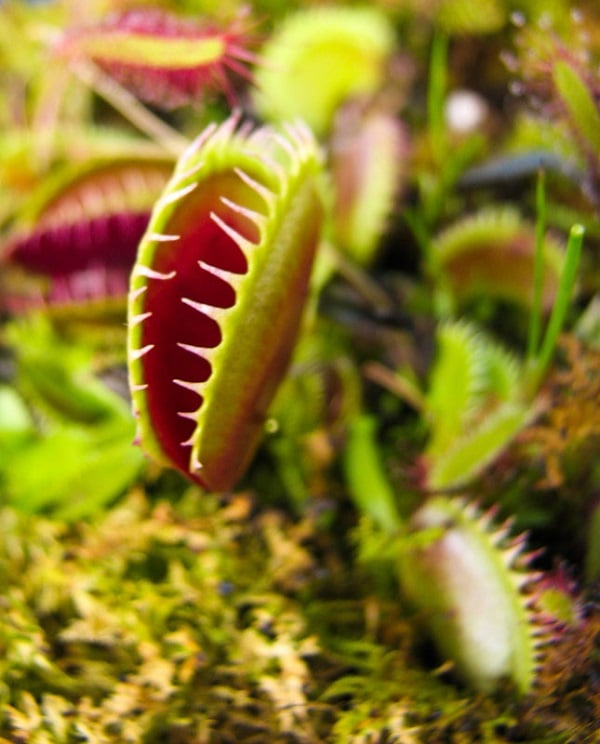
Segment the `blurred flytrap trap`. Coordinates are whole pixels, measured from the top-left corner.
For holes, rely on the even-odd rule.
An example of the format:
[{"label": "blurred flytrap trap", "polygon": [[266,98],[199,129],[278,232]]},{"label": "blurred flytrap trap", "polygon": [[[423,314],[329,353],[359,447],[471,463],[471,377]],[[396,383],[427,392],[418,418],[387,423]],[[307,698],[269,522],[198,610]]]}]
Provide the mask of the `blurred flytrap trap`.
[{"label": "blurred flytrap trap", "polygon": [[0,742],[256,742],[335,743],[594,742],[600,735],[600,679],[597,641],[600,628],[600,186],[600,16],[595,4],[496,0],[319,5],[258,0],[248,5],[97,0],[82,10],[66,0],[31,3],[9,0],[0,6],[0,146],[0,581],[5,588],[0,626]]}]

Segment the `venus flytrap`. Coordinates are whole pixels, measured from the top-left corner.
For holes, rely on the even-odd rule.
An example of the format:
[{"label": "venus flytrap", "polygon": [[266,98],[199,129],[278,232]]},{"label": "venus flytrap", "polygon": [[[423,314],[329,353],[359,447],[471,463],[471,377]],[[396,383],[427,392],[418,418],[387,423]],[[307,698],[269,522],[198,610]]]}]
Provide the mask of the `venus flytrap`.
[{"label": "venus flytrap", "polygon": [[366,7],[330,7],[304,9],[289,14],[261,50],[261,64],[255,75],[256,88],[254,95],[255,104],[260,114],[268,121],[279,122],[301,117],[320,138],[326,136],[331,130],[336,112],[344,103],[353,98],[374,96],[384,87],[389,59],[394,49],[394,32],[385,15],[378,8]]},{"label": "venus flytrap", "polygon": [[168,178],[173,163],[167,156],[132,155],[116,152],[111,156],[96,157],[77,165],[66,165],[55,170],[52,178],[47,178],[16,217],[3,251],[3,305],[13,312],[44,308],[50,315],[100,319],[124,315],[128,281],[139,241],[146,227],[152,206]]},{"label": "venus flytrap", "polygon": [[[443,287],[453,286],[452,296],[484,289],[503,297],[508,289],[515,300],[531,306],[527,355],[523,364],[472,326],[459,322],[441,323],[437,332],[438,351],[431,373],[423,411],[430,426],[430,437],[423,454],[426,487],[434,491],[465,486],[500,454],[521,429],[539,413],[541,404],[537,397],[541,383],[550,363],[569,308],[582,248],[583,228],[577,225],[572,228],[564,258],[557,246],[545,237],[546,202],[543,179],[539,179],[537,193],[538,218],[535,231],[528,228],[511,209],[467,218],[441,235],[436,244],[436,260],[446,277]],[[542,339],[542,317],[551,307],[551,313]]]},{"label": "venus flytrap", "polygon": [[[536,300],[545,312],[551,308],[555,297],[564,261],[563,248],[556,238],[544,235],[538,247],[537,228],[521,216],[514,207],[493,205],[457,220],[440,232],[432,241],[429,259],[437,284],[436,291],[447,294],[447,303],[455,313],[469,302],[479,299],[505,300],[527,307],[534,301],[532,287],[536,285]],[[534,273],[541,275],[539,288],[534,279]],[[537,259],[544,271],[533,268]]]},{"label": "venus flytrap", "polygon": [[[529,568],[532,557],[525,552],[525,537],[509,538],[509,526],[495,527],[493,513],[484,514],[466,500],[439,495],[429,499],[406,522],[390,487],[376,449],[373,427],[357,422],[350,432],[345,468],[349,490],[360,511],[374,526],[360,535],[366,560],[376,565],[367,545],[378,544],[381,555],[396,554],[401,593],[426,625],[442,657],[447,658],[460,678],[476,689],[489,693],[508,680],[520,696],[532,690],[542,652],[542,642],[550,637],[550,629],[543,630],[544,612],[536,608],[538,577]],[[430,437],[424,452],[426,488],[435,491],[464,489],[509,443],[536,414],[536,394],[551,358],[568,307],[580,254],[583,230],[575,225],[570,236],[554,308],[539,350],[535,348],[536,329],[530,333],[530,349],[535,349],[526,367],[465,322],[448,322],[438,327],[438,352],[421,406],[430,426]],[[539,266],[542,247],[543,211],[535,247]],[[541,312],[539,271],[533,316]],[[540,186],[537,203],[544,205],[543,190]],[[387,537],[377,540],[369,536],[373,531]],[[589,562],[595,566],[593,550]]]},{"label": "venus flytrap", "polygon": [[[576,225],[571,231],[555,300],[545,333],[540,345],[523,364],[475,331],[460,323],[441,325],[438,331],[438,355],[432,370],[424,411],[431,425],[431,435],[424,452],[427,487],[434,490],[461,487],[470,481],[498,456],[514,437],[540,410],[537,394],[556,347],[558,336],[566,318],[581,252],[583,229]],[[532,328],[539,324],[542,311],[539,296],[532,313]],[[541,252],[542,242],[537,242],[537,254]],[[529,334],[534,341],[538,331]],[[448,387],[447,379],[452,379],[452,387]]]},{"label": "venus flytrap", "polygon": [[[533,415],[533,410],[521,394],[518,362],[502,349],[465,324],[452,323],[441,326],[438,331],[438,355],[432,371],[425,406],[425,414],[430,423],[431,434],[423,455],[426,475],[425,486],[433,491],[463,487],[492,462]],[[446,383],[452,379],[452,387]]]},{"label": "venus flytrap", "polygon": [[[425,501],[409,518],[402,515],[402,507],[389,484],[376,444],[374,420],[357,420],[351,428],[344,462],[348,488],[363,517],[372,523],[358,532],[362,559],[381,572],[380,560],[396,565],[403,600],[415,611],[417,620],[425,624],[440,653],[462,680],[477,689],[488,693],[508,681],[520,695],[528,692],[533,684],[539,653],[537,617],[529,590],[537,577],[528,569],[524,537],[510,538],[508,526],[498,527],[491,513],[485,515],[463,498],[438,496]],[[433,428],[425,457],[429,458],[427,481],[429,487],[457,488],[478,473],[522,426],[529,415],[527,407],[517,402],[515,390],[518,368],[512,357],[465,324],[447,324],[440,329],[441,350],[432,377],[431,387],[422,404]],[[484,411],[491,407],[498,411],[485,421]]]},{"label": "venus flytrap", "polygon": [[209,126],[181,157],[170,182],[157,202],[132,272],[129,300],[129,368],[134,410],[138,420],[138,441],[158,460],[174,467],[211,490],[227,490],[241,478],[258,445],[272,399],[288,365],[300,325],[322,221],[320,153],[308,129],[301,125],[289,126],[279,132],[271,128],[253,130],[234,115],[219,126]]},{"label": "venus flytrap", "polygon": [[[260,62],[255,71],[254,105],[262,118],[272,123],[298,118],[306,122],[323,144],[331,182],[331,208],[328,204],[324,234],[332,252],[341,254],[342,258],[366,266],[373,263],[383,235],[390,222],[396,198],[404,184],[408,142],[405,128],[396,115],[406,83],[391,78],[395,47],[394,32],[386,17],[378,8],[359,7],[328,7],[300,10],[290,13],[261,49]],[[329,252],[320,250],[315,273],[321,287],[339,267]]]},{"label": "venus flytrap", "polygon": [[475,505],[462,498],[433,497],[416,509],[410,518],[403,517],[382,465],[375,437],[375,421],[363,416],[351,427],[344,465],[349,490],[361,514],[361,524],[356,534],[359,541],[359,557],[377,574],[379,582],[392,565],[397,572],[402,599],[415,614],[415,621],[425,625],[443,659],[449,662],[459,678],[477,690],[491,692],[508,682],[519,695],[529,692],[533,684],[540,654],[539,622],[534,603],[534,587],[537,576],[529,568],[530,557],[525,553],[525,536],[510,537],[510,525],[497,526],[493,513],[483,514]]},{"label": "venus flytrap", "polygon": [[425,622],[443,657],[451,661],[454,669],[463,680],[478,690],[491,692],[504,682],[509,682],[520,695],[528,693],[533,685],[540,652],[539,629],[534,606],[535,597],[531,589],[538,577],[528,568],[529,558],[524,551],[525,537],[510,538],[508,527],[494,525],[491,515],[482,514],[472,505],[460,500],[439,497],[429,501],[414,514],[410,522],[409,535],[400,553],[399,574],[403,595],[415,607],[419,617]]},{"label": "venus flytrap", "polygon": [[76,66],[83,60],[93,63],[134,94],[136,98],[164,109],[171,109],[190,104],[198,104],[204,94],[224,91],[233,101],[234,93],[231,77],[235,75],[250,79],[248,64],[257,61],[249,49],[250,38],[242,16],[234,20],[228,28],[219,28],[215,22],[204,23],[160,9],[150,7],[112,14],[103,21],[67,31],[56,45],[56,54]]},{"label": "venus flytrap", "polygon": [[[540,657],[539,620],[534,604],[536,576],[529,568],[524,536],[510,538],[508,525],[496,526],[493,513],[484,514],[471,502],[451,496],[433,496],[409,516],[391,487],[379,455],[374,420],[358,418],[350,429],[344,461],[348,489],[361,514],[362,526],[358,532],[361,559],[381,573],[381,562],[396,566],[403,600],[415,611],[417,621],[425,624],[442,658],[450,662],[458,677],[476,689],[489,693],[508,681],[519,695],[531,691]],[[438,331],[439,352],[422,405],[432,430],[425,454],[427,487],[448,490],[463,487],[499,453],[532,415],[527,403],[520,399],[519,366],[514,358],[466,323],[443,324]]]},{"label": "venus flytrap", "polygon": [[352,102],[339,111],[330,141],[330,170],[334,200],[332,207],[332,238],[343,254],[362,266],[370,266],[374,261],[384,233],[404,183],[408,143],[405,129],[397,117],[390,112],[376,107],[370,109],[364,102]]}]

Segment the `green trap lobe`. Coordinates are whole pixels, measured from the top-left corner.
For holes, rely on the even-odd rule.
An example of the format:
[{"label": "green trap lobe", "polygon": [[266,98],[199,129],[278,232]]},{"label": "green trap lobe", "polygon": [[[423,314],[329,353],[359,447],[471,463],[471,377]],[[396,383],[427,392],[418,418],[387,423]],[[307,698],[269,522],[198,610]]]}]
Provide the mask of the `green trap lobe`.
[{"label": "green trap lobe", "polygon": [[[146,379],[148,383],[147,402],[155,433],[165,452],[185,472],[189,471],[190,447],[184,443],[190,439],[195,427],[194,421],[179,414],[198,410],[203,398],[196,392],[174,381],[205,382],[213,371],[207,358],[192,352],[179,344],[210,350],[221,344],[222,334],[218,321],[211,317],[211,308],[230,308],[236,303],[235,290],[226,280],[201,267],[199,262],[237,276],[247,272],[247,261],[239,246],[211,218],[211,212],[215,212],[243,237],[254,244],[259,240],[258,229],[247,218],[228,209],[221,201],[221,195],[258,211],[261,206],[259,197],[232,171],[213,175],[180,203],[166,226],[166,233],[180,235],[180,240],[158,244],[152,269],[166,276],[176,272],[172,279],[149,281],[145,297],[145,310],[154,314],[144,322],[141,340],[141,347],[154,346],[143,360]],[[189,302],[201,304],[206,312],[200,311]]]}]

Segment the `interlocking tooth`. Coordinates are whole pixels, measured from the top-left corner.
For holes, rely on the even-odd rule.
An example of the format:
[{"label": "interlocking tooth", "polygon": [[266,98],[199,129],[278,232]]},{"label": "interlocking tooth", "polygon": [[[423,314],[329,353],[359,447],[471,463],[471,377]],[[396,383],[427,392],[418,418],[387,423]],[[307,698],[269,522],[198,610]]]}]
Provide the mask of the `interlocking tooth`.
[{"label": "interlocking tooth", "polygon": [[133,327],[141,323],[148,318],[151,317],[153,313],[150,311],[138,314],[132,317],[130,321],[130,326]]},{"label": "interlocking tooth", "polygon": [[[250,120],[244,120],[239,126],[237,131],[237,135],[242,139],[248,139],[255,127],[254,123]],[[228,65],[232,70],[236,70],[239,72],[245,68],[240,65],[236,65],[234,61],[230,58]]]},{"label": "interlocking tooth", "polygon": [[133,350],[130,353],[131,359],[138,360],[144,356],[148,353],[154,348],[155,344],[149,344],[141,348]]},{"label": "interlocking tooth", "polygon": [[200,135],[193,140],[184,150],[180,158],[179,162],[183,164],[197,153],[218,128],[218,124],[216,122],[212,122],[202,131]]},{"label": "interlocking tooth", "polygon": [[307,146],[311,146],[315,143],[310,129],[300,120],[292,123],[286,122],[283,124],[283,128],[286,133],[300,149]]},{"label": "interlocking tooth", "polygon": [[182,199],[193,191],[197,186],[197,182],[194,182],[174,191],[165,193],[159,200],[161,206],[166,206]]},{"label": "interlocking tooth", "polygon": [[138,263],[135,267],[134,272],[136,276],[141,276],[148,279],[167,280],[173,279],[176,275],[175,269],[168,273],[160,272],[142,264]]},{"label": "interlocking tooth", "polygon": [[220,323],[224,315],[229,308],[222,308],[207,304],[194,301],[188,298],[181,298],[182,302],[200,313],[206,315],[214,320],[215,322]]},{"label": "interlocking tooth", "polygon": [[210,378],[207,379],[202,382],[197,383],[197,387],[196,389],[199,396],[204,399],[206,389],[210,381]]},{"label": "interlocking tooth", "polygon": [[297,152],[293,145],[290,142],[290,141],[277,132],[273,132],[273,138],[290,158],[294,163],[297,158]]},{"label": "interlocking tooth", "polygon": [[194,423],[197,419],[199,409],[197,409],[193,411],[181,411],[177,412],[177,415],[183,418],[194,421]]},{"label": "interlocking tooth", "polygon": [[261,230],[265,227],[267,220],[266,216],[259,212],[242,206],[231,200],[223,196],[219,198],[221,202],[233,211],[247,218]]},{"label": "interlocking tooth", "polygon": [[215,310],[214,306],[204,303],[198,302],[186,297],[181,297],[181,302],[187,305],[202,314],[209,315]]},{"label": "interlocking tooth", "polygon": [[288,123],[284,124],[284,129],[294,141],[297,145],[298,149],[298,156],[303,159],[316,151],[317,158],[321,164],[324,160],[324,154],[321,148],[317,147],[312,131],[301,119],[291,124]]},{"label": "interlocking tooth", "polygon": [[258,181],[249,176],[246,172],[239,168],[234,168],[234,172],[242,181],[256,192],[264,201],[269,208],[273,209],[275,205],[276,196],[273,191]]},{"label": "interlocking tooth", "polygon": [[228,118],[220,125],[215,133],[215,139],[217,138],[227,140],[231,138],[241,121],[242,113],[240,109],[236,108]]},{"label": "interlocking tooth", "polygon": [[518,573],[514,572],[510,574],[511,581],[513,585],[517,590],[522,591],[532,580],[532,575],[528,573]]},{"label": "interlocking tooth", "polygon": [[132,392],[142,392],[146,390],[148,388],[148,384],[132,384],[131,387]]},{"label": "interlocking tooth", "polygon": [[202,260],[198,260],[197,263],[200,268],[216,276],[229,284],[235,286],[241,275],[226,269],[219,268]]},{"label": "interlocking tooth", "polygon": [[287,173],[281,164],[267,154],[261,154],[261,159],[269,168],[273,172],[277,178],[280,185],[286,184],[288,179]]},{"label": "interlocking tooth", "polygon": [[503,549],[502,557],[507,568],[511,568],[514,564],[516,559],[522,554],[522,545],[518,545]]},{"label": "interlocking tooth", "polygon": [[130,292],[130,301],[133,302],[137,301],[142,294],[147,291],[147,285],[144,285],[140,287],[135,289]]},{"label": "interlocking tooth", "polygon": [[204,466],[198,459],[196,452],[193,449],[190,461],[190,468],[192,472],[200,472]]},{"label": "interlocking tooth", "polygon": [[206,359],[207,357],[207,352],[213,347],[203,347],[185,343],[177,342],[177,346],[201,358]]},{"label": "interlocking tooth", "polygon": [[190,168],[184,171],[177,171],[171,183],[173,186],[181,182],[184,182],[191,178],[195,177],[203,168],[205,164],[204,161],[199,161],[201,162],[195,164]]},{"label": "interlocking tooth", "polygon": [[255,247],[255,244],[248,240],[240,233],[221,219],[215,212],[211,211],[210,213],[210,217],[236,244],[245,255],[247,250]]},{"label": "interlocking tooth", "polygon": [[180,240],[181,236],[173,234],[164,234],[153,232],[151,232],[146,234],[146,239],[153,241],[160,242],[171,242]]},{"label": "interlocking tooth", "polygon": [[187,381],[179,379],[173,379],[172,382],[183,388],[191,391],[195,393],[199,394],[199,386],[202,384],[198,382]]}]

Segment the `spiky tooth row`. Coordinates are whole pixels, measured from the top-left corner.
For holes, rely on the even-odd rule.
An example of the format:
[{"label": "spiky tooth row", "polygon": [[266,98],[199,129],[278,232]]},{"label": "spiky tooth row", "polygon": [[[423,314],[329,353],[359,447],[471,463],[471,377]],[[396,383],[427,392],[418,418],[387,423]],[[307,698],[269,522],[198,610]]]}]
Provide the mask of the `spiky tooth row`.
[{"label": "spiky tooth row", "polygon": [[251,177],[241,169],[236,167],[234,168],[234,172],[240,179],[243,182],[257,193],[262,199],[270,212],[276,208],[276,197],[273,191]]},{"label": "spiky tooth row", "polygon": [[233,241],[247,258],[248,250],[255,245],[252,241],[248,240],[236,230],[230,226],[220,217],[215,212],[211,212],[210,215],[211,220],[217,224]]},{"label": "spiky tooth row", "polygon": [[169,242],[176,241],[180,239],[180,235],[171,235],[156,233],[150,233],[147,235],[148,239],[158,242]]},{"label": "spiky tooth row", "polygon": [[199,259],[197,263],[200,268],[221,279],[225,282],[231,285],[234,290],[235,290],[240,281],[240,275],[235,272],[220,268]]},{"label": "spiky tooth row", "polygon": [[481,514],[477,506],[464,500],[438,497],[429,501],[414,514],[412,521],[412,529],[399,563],[399,578],[405,597],[420,613],[442,655],[452,662],[458,674],[470,685],[485,692],[491,691],[504,680],[509,680],[522,695],[533,686],[544,636],[536,620],[536,596],[533,588],[539,576],[528,567],[534,555],[525,553],[525,537],[510,538],[510,522],[496,527],[491,513]]},{"label": "spiky tooth row", "polygon": [[130,373],[134,410],[138,412],[141,443],[151,454],[214,489],[230,487],[242,473],[256,447],[267,406],[286,367],[298,328],[322,218],[319,181],[320,155],[309,133],[300,125],[278,134],[267,128],[252,131],[237,112],[219,126],[211,126],[185,151],[163,196],[159,199],[138,256],[139,268],[132,273],[129,310]]},{"label": "spiky tooth row", "polygon": [[195,102],[206,92],[222,91],[231,101],[235,96],[231,72],[244,81],[252,77],[247,63],[256,63],[257,59],[248,47],[250,38],[242,18],[234,19],[227,28],[220,29],[210,22],[200,24],[167,11],[147,8],[113,14],[103,22],[78,29],[69,29],[56,46],[56,52],[79,64],[83,61],[94,64],[140,99],[164,109],[171,109]]},{"label": "spiky tooth row", "polygon": [[84,163],[66,164],[58,169],[52,179],[41,184],[15,219],[2,256],[3,270],[7,277],[26,278],[27,284],[8,279],[4,298],[7,309],[18,312],[44,304],[50,312],[61,312],[65,306],[77,307],[78,317],[85,317],[87,308],[96,319],[105,307],[112,314],[119,300],[125,300],[130,271],[134,262],[136,247],[147,226],[152,205],[166,183],[173,164],[167,159],[149,153],[123,152],[109,158],[99,156]]},{"label": "spiky tooth row", "polygon": [[[503,298],[527,305],[532,302],[533,273],[535,244],[535,231],[533,225],[529,223],[512,207],[502,206],[487,208],[461,219],[447,228],[437,236],[432,246],[436,261],[457,301],[462,302],[474,296],[490,296]],[[543,303],[547,310],[552,306],[563,264],[563,249],[553,237],[549,236],[544,240],[543,251],[544,270]]]},{"label": "spiky tooth row", "polygon": [[174,279],[177,273],[175,270],[168,272],[163,272],[155,271],[150,267],[140,263],[136,263],[133,271],[133,275],[142,277],[146,279],[164,281]]},{"label": "spiky tooth row", "polygon": [[[251,251],[258,244],[247,239],[215,212],[211,211],[208,216],[238,248],[248,263],[251,259]],[[221,268],[199,259],[196,264],[202,269],[224,281],[237,293],[243,282],[243,274]],[[203,403],[207,380],[193,382],[173,379],[174,383],[196,394],[200,399],[200,403],[196,411],[176,411],[179,417],[193,421],[197,421]],[[221,325],[229,308],[224,308],[210,303],[198,302],[187,297],[182,297],[181,302],[201,314],[215,320]],[[220,196],[219,201],[233,211],[244,216],[256,225],[261,237],[265,228],[266,218],[258,212],[244,207],[224,196]],[[215,350],[218,345],[202,346],[181,342],[177,342],[178,347],[209,363],[212,372],[214,365]],[[218,131],[218,135],[224,140],[233,135],[235,129],[229,119]],[[234,172],[246,184],[251,183],[255,190],[258,183],[238,167]],[[179,444],[183,447],[193,447],[195,440],[195,432]],[[192,455],[189,468],[194,472],[199,471],[202,467]],[[276,195],[270,190],[261,188],[260,195],[273,199]],[[249,130],[247,126],[240,127],[238,122],[237,137]],[[181,189],[182,196],[187,195],[185,189]],[[235,117],[237,123],[237,113]]]}]

